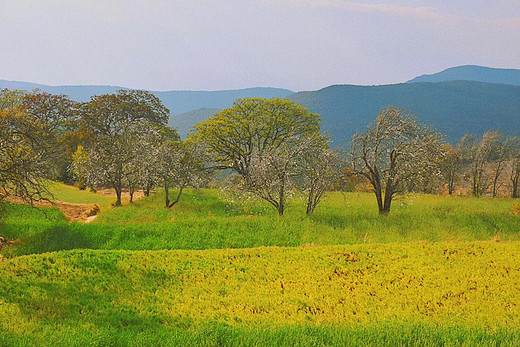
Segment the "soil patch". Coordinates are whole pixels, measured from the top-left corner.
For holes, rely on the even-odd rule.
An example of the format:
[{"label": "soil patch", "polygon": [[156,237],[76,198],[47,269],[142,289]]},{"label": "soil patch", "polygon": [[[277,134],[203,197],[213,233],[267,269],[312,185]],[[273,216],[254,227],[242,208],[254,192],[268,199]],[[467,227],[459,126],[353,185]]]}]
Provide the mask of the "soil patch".
[{"label": "soil patch", "polygon": [[[81,221],[85,222],[89,217],[97,215],[100,209],[98,205],[94,204],[74,204],[65,202],[57,201],[36,201],[32,204],[37,207],[56,207],[60,209],[64,214],[67,220],[71,222],[76,221]],[[23,200],[15,197],[11,197],[6,200],[11,202],[18,203],[25,203]]]}]

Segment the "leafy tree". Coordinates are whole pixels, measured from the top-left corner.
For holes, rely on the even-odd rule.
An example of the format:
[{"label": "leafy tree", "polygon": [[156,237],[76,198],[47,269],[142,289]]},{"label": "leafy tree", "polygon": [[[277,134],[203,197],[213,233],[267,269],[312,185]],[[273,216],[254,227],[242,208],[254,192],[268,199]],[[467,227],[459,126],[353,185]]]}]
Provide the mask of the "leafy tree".
[{"label": "leafy tree", "polygon": [[[159,149],[158,157],[161,164],[159,167],[159,176],[165,191],[165,207],[171,208],[179,202],[184,189],[188,186],[198,187],[204,184],[207,180],[209,171],[205,170],[206,154],[205,149],[192,142],[184,142],[177,140],[167,140],[162,143]],[[170,188],[177,188],[178,192],[175,200],[170,201]]]},{"label": "leafy tree", "polygon": [[115,189],[117,199],[114,205],[121,206],[121,197],[123,186],[134,178],[134,163],[139,154],[136,149],[141,145],[140,140],[146,133],[155,131],[153,125],[165,126],[168,120],[169,110],[163,105],[159,99],[149,92],[133,90],[121,90],[116,94],[109,94],[92,97],[90,102],[83,104],[81,108],[81,120],[80,129],[88,159],[84,171],[89,185],[108,185]]},{"label": "leafy tree", "polygon": [[17,90],[11,91],[3,89],[0,93],[0,202],[9,196],[16,196],[31,204],[35,201],[47,199],[50,194],[45,186],[46,179],[52,176],[53,170],[51,159],[54,155],[55,151],[52,140],[53,132],[49,123],[41,120],[30,113],[27,106],[24,102],[25,93]]},{"label": "leafy tree", "polygon": [[70,139],[72,135],[76,130],[76,117],[77,103],[71,100],[66,95],[55,95],[44,92],[35,89],[32,93],[24,93],[22,101],[26,111],[33,120],[38,122],[46,131],[41,135],[52,150],[48,153],[49,157],[49,162],[54,168],[56,172],[54,178],[66,182],[70,182],[71,178],[69,168],[72,160],[71,155],[76,150],[77,144],[71,145]]},{"label": "leafy tree", "polygon": [[251,163],[255,157],[262,156],[267,152],[279,147],[292,137],[309,135],[319,132],[319,115],[310,112],[306,109],[288,100],[279,98],[268,99],[256,98],[245,98],[235,100],[233,107],[221,111],[207,120],[196,125],[189,136],[191,140],[197,140],[205,144],[214,157],[215,162],[220,164],[220,168],[231,168],[244,177],[248,176]]},{"label": "leafy tree", "polygon": [[319,115],[310,112],[306,109],[288,100],[279,98],[268,99],[254,98],[237,99],[232,107],[224,110],[207,120],[195,126],[190,135],[188,141],[200,142],[206,147],[216,163],[216,168],[223,169],[232,169],[242,176],[244,182],[243,189],[267,201],[277,209],[281,216],[285,208],[286,194],[291,185],[290,179],[297,174],[297,165],[299,155],[302,151],[305,138],[319,134]]},{"label": "leafy tree", "polygon": [[366,132],[355,134],[352,139],[351,151],[353,168],[358,174],[367,178],[371,183],[377,201],[380,214],[389,214],[393,197],[397,194],[404,192],[404,182],[413,181],[426,168],[437,164],[432,158],[437,156],[441,145],[440,137],[432,128],[419,125],[415,117],[406,114],[401,110],[390,106],[381,111],[373,123],[367,127]]}]

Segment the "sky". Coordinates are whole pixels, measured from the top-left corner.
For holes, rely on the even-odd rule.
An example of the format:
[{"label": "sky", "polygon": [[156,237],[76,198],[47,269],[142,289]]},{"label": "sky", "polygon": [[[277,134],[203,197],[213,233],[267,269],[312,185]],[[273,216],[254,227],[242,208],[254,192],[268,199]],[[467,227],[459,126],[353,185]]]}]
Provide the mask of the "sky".
[{"label": "sky", "polygon": [[52,85],[77,85],[82,84],[111,85],[150,90],[206,90],[237,89],[257,86],[287,88],[295,91],[320,89],[332,84],[378,85],[403,82],[421,74],[438,72],[449,67],[470,64],[506,68],[520,68],[520,0],[458,1],[408,0],[353,1],[335,0],[126,0],[0,0],[0,79],[22,81]]}]

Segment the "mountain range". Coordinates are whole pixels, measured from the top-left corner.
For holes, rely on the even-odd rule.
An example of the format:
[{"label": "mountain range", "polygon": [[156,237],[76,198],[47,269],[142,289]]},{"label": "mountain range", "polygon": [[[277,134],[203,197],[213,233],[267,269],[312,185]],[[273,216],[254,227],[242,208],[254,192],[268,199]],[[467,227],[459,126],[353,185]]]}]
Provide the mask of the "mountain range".
[{"label": "mountain range", "polygon": [[[271,98],[276,97],[286,97],[321,115],[322,119],[322,128],[331,138],[333,147],[345,145],[356,131],[362,131],[377,115],[380,110],[389,105],[405,109],[409,113],[416,115],[422,123],[433,125],[441,132],[445,134],[448,141],[454,144],[466,133],[481,135],[489,129],[499,130],[507,134],[520,135],[520,70],[508,69],[499,69],[468,65],[447,69],[435,74],[419,76],[405,83],[375,86],[335,85],[318,90],[293,93],[291,90],[275,88],[254,88],[218,91],[152,91],[171,110],[170,125],[175,126],[184,138],[193,125],[206,119],[223,108],[230,107],[236,98],[251,97]],[[35,88],[54,94],[65,94],[76,101],[88,101],[91,95],[109,93],[125,88],[114,86],[50,86],[38,84],[0,80],[0,88],[31,90]]]}]

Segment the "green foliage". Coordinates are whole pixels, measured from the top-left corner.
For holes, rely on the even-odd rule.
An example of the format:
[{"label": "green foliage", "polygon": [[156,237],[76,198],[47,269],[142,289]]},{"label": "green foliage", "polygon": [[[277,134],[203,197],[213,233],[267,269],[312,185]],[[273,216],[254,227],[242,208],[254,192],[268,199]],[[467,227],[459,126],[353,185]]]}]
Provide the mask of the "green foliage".
[{"label": "green foliage", "polygon": [[215,160],[226,167],[231,167],[243,176],[247,175],[249,166],[253,157],[262,154],[266,151],[278,147],[289,139],[295,136],[303,136],[318,133],[320,117],[297,104],[286,99],[276,98],[270,99],[252,98],[236,99],[233,107],[221,111],[193,128],[189,138],[192,141],[204,142],[215,156]]}]

